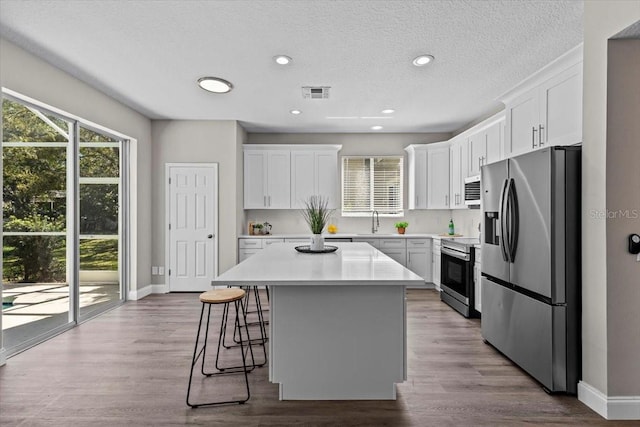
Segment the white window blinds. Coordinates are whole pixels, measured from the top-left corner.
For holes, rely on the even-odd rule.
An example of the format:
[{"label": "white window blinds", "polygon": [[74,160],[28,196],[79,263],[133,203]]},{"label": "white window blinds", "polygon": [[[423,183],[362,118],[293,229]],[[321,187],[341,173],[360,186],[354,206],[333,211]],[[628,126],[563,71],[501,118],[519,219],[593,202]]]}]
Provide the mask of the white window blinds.
[{"label": "white window blinds", "polygon": [[342,210],[344,214],[370,213],[375,210],[382,214],[402,214],[403,202],[403,157],[342,157]]}]

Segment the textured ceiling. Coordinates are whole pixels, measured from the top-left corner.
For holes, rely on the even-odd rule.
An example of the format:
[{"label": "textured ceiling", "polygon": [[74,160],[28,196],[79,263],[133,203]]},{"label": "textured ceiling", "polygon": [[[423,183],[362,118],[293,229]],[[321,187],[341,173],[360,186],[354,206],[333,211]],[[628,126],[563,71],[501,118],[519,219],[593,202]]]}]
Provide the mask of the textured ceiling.
[{"label": "textured ceiling", "polygon": [[[445,132],[457,130],[472,121],[499,108],[498,97],[538,69],[582,42],[582,1],[268,1],[180,1],[160,0],[94,1],[0,0],[1,35],[153,119],[237,119],[249,132],[370,132],[371,125],[384,125],[382,132]],[[196,79],[206,75],[223,77],[235,85],[233,92],[223,95],[209,94],[196,86]],[[330,100],[303,100],[300,86],[331,85]],[[434,54],[436,60],[425,68],[412,67],[411,60],[420,53]],[[282,53],[294,58],[290,66],[276,66],[271,57]],[[383,108],[394,108],[397,112],[382,120],[361,117],[379,117]],[[303,110],[298,117],[288,113],[293,108]],[[326,117],[356,117],[351,119],[330,119]]]}]

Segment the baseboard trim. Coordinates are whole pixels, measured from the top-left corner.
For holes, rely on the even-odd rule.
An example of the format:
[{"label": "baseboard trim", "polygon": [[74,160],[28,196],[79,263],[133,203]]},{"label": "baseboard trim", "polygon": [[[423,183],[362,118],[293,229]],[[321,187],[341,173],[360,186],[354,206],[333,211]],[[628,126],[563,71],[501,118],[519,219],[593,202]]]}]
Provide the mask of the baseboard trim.
[{"label": "baseboard trim", "polygon": [[148,285],[140,289],[136,289],[129,291],[127,296],[128,300],[139,300],[151,294],[152,292],[152,285]]},{"label": "baseboard trim", "polygon": [[640,396],[607,396],[592,386],[580,380],[578,387],[578,399],[587,406],[607,420],[640,420]]},{"label": "baseboard trim", "polygon": [[4,347],[2,348],[0,348],[0,366],[4,366],[6,363],[6,351]]},{"label": "baseboard trim", "polygon": [[156,285],[151,285],[153,294],[162,294],[169,293],[170,291],[169,286],[165,284],[154,284]]}]

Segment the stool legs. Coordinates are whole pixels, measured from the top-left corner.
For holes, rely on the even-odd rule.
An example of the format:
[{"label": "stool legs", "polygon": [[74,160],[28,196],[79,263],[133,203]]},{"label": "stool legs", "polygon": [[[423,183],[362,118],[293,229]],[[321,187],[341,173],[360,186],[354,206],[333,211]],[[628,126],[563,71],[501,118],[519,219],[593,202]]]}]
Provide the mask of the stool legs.
[{"label": "stool legs", "polygon": [[[218,346],[215,365],[219,372],[205,372],[205,361],[211,311],[211,304],[207,304],[208,308],[204,338],[204,342],[199,352],[198,350],[205,307],[205,303],[202,304],[200,318],[191,365],[186,402],[190,407],[195,408],[201,406],[210,406],[233,403],[244,404],[250,397],[250,392],[248,378],[248,373],[255,366],[255,362],[249,334],[248,327],[245,320],[244,326],[240,324],[240,311],[242,311],[242,317],[246,320],[246,314],[244,305],[242,299],[233,301],[235,308],[235,327],[238,331],[240,336],[240,347],[242,359],[242,366],[235,366],[219,368],[218,366],[220,350],[220,346],[223,338],[223,332],[226,326],[230,302],[224,303],[220,332],[218,339]],[[246,391],[246,398],[238,400],[225,400],[202,403],[194,403],[190,402],[190,395],[194,369],[196,364],[200,357],[202,357],[201,373],[207,377],[244,372]],[[247,335],[246,340],[248,351],[251,355],[252,366],[247,368],[245,348],[242,332],[243,326],[246,330]]]},{"label": "stool legs", "polygon": [[[244,320],[246,325],[259,325],[260,337],[258,338],[251,339],[251,343],[257,343],[263,346],[263,362],[254,365],[254,367],[260,367],[265,366],[268,360],[266,347],[267,335],[266,325],[267,321],[265,320],[259,290],[257,286],[244,287],[246,290],[245,302],[247,310],[245,312],[245,316]],[[247,316],[250,301],[250,297],[253,292],[258,320],[257,322],[247,322]],[[226,327],[222,344],[225,348],[231,348],[237,346],[240,342],[237,335],[238,331],[237,327],[234,328],[233,341],[236,344],[230,344],[226,343]]]}]

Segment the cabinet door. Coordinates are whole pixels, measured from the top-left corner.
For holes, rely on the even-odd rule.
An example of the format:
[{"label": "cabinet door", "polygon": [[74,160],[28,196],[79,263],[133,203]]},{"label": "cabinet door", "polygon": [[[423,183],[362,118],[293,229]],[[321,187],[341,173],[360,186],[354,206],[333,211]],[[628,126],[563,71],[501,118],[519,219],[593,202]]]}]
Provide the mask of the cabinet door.
[{"label": "cabinet door", "polygon": [[582,63],[575,65],[557,76],[542,84],[540,90],[540,112],[542,129],[540,135],[542,145],[570,145],[580,143],[582,138]]},{"label": "cabinet door", "polygon": [[427,209],[449,209],[449,181],[450,177],[449,170],[449,145],[442,147],[429,149],[427,153]]},{"label": "cabinet door", "polygon": [[238,262],[241,262],[262,250],[263,249],[239,249],[238,254]]},{"label": "cabinet door", "polygon": [[476,311],[481,312],[481,296],[482,292],[481,291],[482,287],[481,280],[481,264],[476,262],[474,265],[474,307]]},{"label": "cabinet door", "polygon": [[493,163],[501,160],[501,148],[503,144],[504,120],[500,120],[486,130],[486,152],[485,157],[482,162],[482,165]]},{"label": "cabinet door", "polygon": [[409,198],[408,205],[409,209],[427,209],[427,151],[424,149],[417,149],[414,151],[409,153]]},{"label": "cabinet door", "polygon": [[266,159],[264,151],[244,151],[244,209],[256,209],[265,208],[267,204],[266,192],[267,190],[265,178],[266,174]]},{"label": "cabinet door", "polygon": [[516,99],[506,107],[507,113],[506,132],[505,157],[510,157],[530,151],[538,147],[539,139],[538,135],[539,119],[539,106],[538,89],[534,89],[522,95]]},{"label": "cabinet door", "polygon": [[381,253],[382,252],[400,264],[404,266],[406,266],[406,249],[404,248],[394,248],[396,249],[388,248],[380,248]]},{"label": "cabinet door", "polygon": [[274,209],[286,209],[290,208],[290,182],[291,178],[290,167],[290,152],[283,150],[275,150],[271,151],[267,151],[267,157],[268,161],[267,168],[267,208]]},{"label": "cabinet door", "polygon": [[338,166],[337,151],[330,152],[317,152],[314,154],[315,166],[315,194],[321,195],[327,198],[328,202],[328,208],[333,209],[337,209],[340,204],[340,199],[338,189]]},{"label": "cabinet door", "polygon": [[440,290],[441,280],[441,256],[440,252],[434,252],[433,275],[433,282],[438,290]]},{"label": "cabinet door", "polygon": [[464,180],[467,175],[467,143],[466,138],[462,140],[455,140],[452,144],[450,150],[450,209],[466,209],[466,206],[464,202]]},{"label": "cabinet door", "polygon": [[480,168],[487,152],[487,132],[485,130],[470,136],[468,141],[469,159],[468,176],[475,176],[480,174]]},{"label": "cabinet door", "polygon": [[291,208],[298,209],[303,209],[305,206],[304,201],[316,193],[314,188],[316,179],[315,168],[314,153],[310,151],[292,151],[291,154]]},{"label": "cabinet door", "polygon": [[407,248],[407,268],[415,273],[424,279],[428,282],[431,282],[431,266],[432,262],[431,260],[430,251],[427,251],[426,248]]}]

